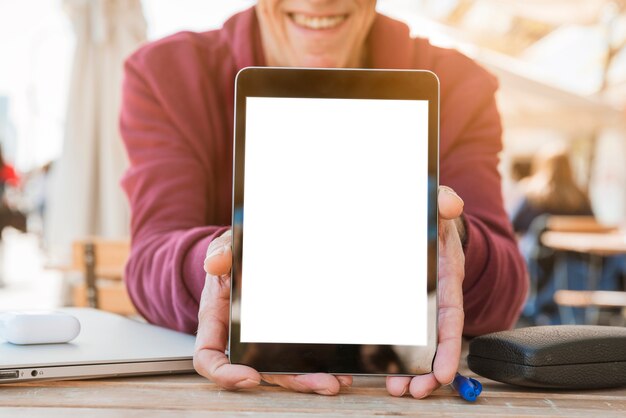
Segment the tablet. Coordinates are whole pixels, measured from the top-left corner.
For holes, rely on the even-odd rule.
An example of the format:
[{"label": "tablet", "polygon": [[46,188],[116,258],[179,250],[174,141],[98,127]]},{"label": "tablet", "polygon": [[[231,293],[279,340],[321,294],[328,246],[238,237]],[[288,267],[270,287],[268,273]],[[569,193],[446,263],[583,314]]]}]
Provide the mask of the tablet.
[{"label": "tablet", "polygon": [[254,68],[241,69],[236,78],[233,204],[233,255],[229,353],[231,363],[248,365],[263,373],[307,373],[411,375],[431,372],[436,346],[437,218],[439,85],[437,77],[429,71]]}]

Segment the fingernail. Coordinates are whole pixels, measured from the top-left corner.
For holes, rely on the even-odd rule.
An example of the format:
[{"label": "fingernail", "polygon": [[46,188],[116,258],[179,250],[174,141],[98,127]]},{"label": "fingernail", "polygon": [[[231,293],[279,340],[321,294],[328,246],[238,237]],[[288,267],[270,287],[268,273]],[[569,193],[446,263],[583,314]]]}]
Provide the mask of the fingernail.
[{"label": "fingernail", "polygon": [[326,389],[317,390],[313,390],[317,393],[321,395],[330,396],[337,394],[330,389],[324,388]]},{"label": "fingernail", "polygon": [[215,256],[223,253],[224,252],[224,248],[225,247],[221,246],[214,249],[206,255],[206,259],[208,259]]},{"label": "fingernail", "polygon": [[444,192],[458,200],[461,205],[464,205],[464,202],[462,198],[455,192],[451,189],[447,187],[443,186],[443,188]]},{"label": "fingernail", "polygon": [[206,257],[206,259],[225,253],[228,248],[228,246],[219,246],[208,254]]},{"label": "fingernail", "polygon": [[251,379],[246,379],[244,380],[239,382],[235,384],[235,387],[241,389],[250,388],[258,385],[261,382]]},{"label": "fingernail", "polygon": [[413,397],[416,399],[422,399],[426,398],[429,394],[428,392],[420,394],[415,395],[414,393]]}]

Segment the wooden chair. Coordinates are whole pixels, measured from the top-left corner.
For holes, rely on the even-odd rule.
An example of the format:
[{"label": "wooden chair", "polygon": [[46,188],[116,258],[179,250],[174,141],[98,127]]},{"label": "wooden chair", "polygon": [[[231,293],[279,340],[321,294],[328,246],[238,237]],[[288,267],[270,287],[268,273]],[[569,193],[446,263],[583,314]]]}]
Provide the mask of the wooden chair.
[{"label": "wooden chair", "polygon": [[554,297],[555,302],[560,306],[565,306],[583,308],[621,308],[622,316],[622,323],[626,324],[626,291],[602,291],[596,290],[586,291],[564,290],[556,290]]},{"label": "wooden chair", "polygon": [[626,308],[626,291],[585,291],[559,290],[555,292],[554,298],[557,303],[561,305],[576,307],[598,306],[599,307],[611,307]]},{"label": "wooden chair", "polygon": [[546,226],[549,231],[566,232],[583,232],[602,233],[617,231],[617,226],[613,225],[605,225],[600,223],[592,216],[573,216],[553,215],[547,218]]},{"label": "wooden chair", "polygon": [[74,242],[72,250],[72,270],[82,271],[84,275],[84,281],[73,288],[72,296],[75,306],[87,306],[124,315],[138,315],[129,298],[125,284],[123,280],[124,268],[130,253],[130,242],[126,240],[112,240],[97,238],[90,238]]},{"label": "wooden chair", "polygon": [[601,279],[603,271],[603,263],[606,256],[626,254],[626,248],[623,235],[616,226],[600,224],[593,216],[549,216],[546,225],[548,231],[541,235],[542,244],[555,250],[574,252],[587,255],[588,279],[590,284],[588,290],[576,290],[562,289],[555,292],[554,301],[559,307],[584,308],[586,321],[594,324],[598,318],[598,310],[602,308],[622,308],[623,317],[626,318],[626,292],[620,291],[600,291],[595,289]]}]

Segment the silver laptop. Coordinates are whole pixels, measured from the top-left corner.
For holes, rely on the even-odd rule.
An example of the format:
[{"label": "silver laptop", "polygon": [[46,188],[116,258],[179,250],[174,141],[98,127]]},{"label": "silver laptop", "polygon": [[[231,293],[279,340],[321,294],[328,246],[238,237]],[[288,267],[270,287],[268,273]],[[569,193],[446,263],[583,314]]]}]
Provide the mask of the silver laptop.
[{"label": "silver laptop", "polygon": [[135,375],[181,373],[193,371],[192,359],[195,341],[193,336],[133,320],[114,314],[87,308],[63,308],[58,310],[74,315],[81,322],[81,331],[78,337],[69,343],[19,346],[0,339],[0,383],[19,382],[36,380],[81,379],[90,378]]}]

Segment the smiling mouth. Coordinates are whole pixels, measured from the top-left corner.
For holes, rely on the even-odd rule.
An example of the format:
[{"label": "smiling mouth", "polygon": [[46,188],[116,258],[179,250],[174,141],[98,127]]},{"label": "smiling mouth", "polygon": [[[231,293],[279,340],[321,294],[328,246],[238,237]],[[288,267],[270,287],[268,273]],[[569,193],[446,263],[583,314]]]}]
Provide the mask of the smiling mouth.
[{"label": "smiling mouth", "polygon": [[318,30],[325,30],[332,29],[338,26],[346,20],[348,16],[347,14],[330,16],[314,16],[298,13],[289,13],[288,15],[296,25],[307,29]]}]

